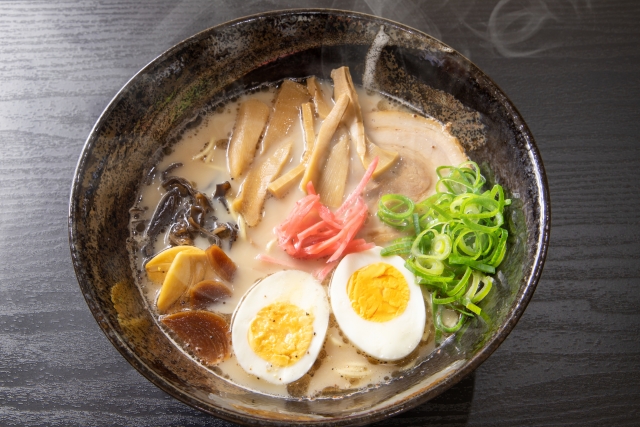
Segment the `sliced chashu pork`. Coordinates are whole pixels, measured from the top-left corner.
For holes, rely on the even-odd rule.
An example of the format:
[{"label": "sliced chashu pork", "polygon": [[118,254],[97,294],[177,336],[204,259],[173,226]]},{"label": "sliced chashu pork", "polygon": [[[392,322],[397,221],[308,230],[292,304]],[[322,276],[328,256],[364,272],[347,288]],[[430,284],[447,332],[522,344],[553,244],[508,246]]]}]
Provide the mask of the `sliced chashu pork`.
[{"label": "sliced chashu pork", "polygon": [[[395,193],[402,194],[418,202],[435,193],[435,186],[438,179],[436,168],[440,166],[456,166],[468,160],[458,139],[449,133],[448,127],[435,119],[427,118],[411,113],[395,111],[378,111],[363,114],[364,128],[372,142],[385,149],[397,151],[400,155],[400,160],[394,168],[384,175],[373,190],[372,199],[376,205],[380,195]],[[379,221],[373,221],[362,233],[364,238],[377,244],[383,244],[399,236],[392,228],[385,225],[376,225]],[[377,206],[370,206],[370,212],[377,212]]]},{"label": "sliced chashu pork", "polygon": [[401,159],[393,173],[385,175],[379,187],[382,193],[401,193],[416,201],[420,201],[434,193],[437,180],[436,168],[440,166],[456,166],[468,160],[458,139],[450,134],[447,126],[432,118],[427,118],[411,113],[395,111],[377,111],[366,114],[363,118],[366,131],[373,142],[384,148],[400,152]]}]

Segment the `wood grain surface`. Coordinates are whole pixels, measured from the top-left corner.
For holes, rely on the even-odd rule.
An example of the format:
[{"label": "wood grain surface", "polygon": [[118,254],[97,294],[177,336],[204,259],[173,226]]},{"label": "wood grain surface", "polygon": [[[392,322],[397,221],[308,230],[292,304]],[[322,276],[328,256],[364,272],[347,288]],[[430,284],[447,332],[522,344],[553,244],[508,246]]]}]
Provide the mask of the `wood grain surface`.
[{"label": "wood grain surface", "polygon": [[79,290],[69,256],[67,229],[68,198],[75,166],[88,132],[112,97],[139,69],[175,43],[207,27],[247,14],[290,7],[331,7],[356,10],[390,18],[432,34],[470,58],[499,84],[520,110],[536,138],[548,175],[552,204],[551,244],[541,281],[526,312],[504,344],[473,374],[439,397],[415,409],[377,424],[383,426],[461,425],[486,426],[543,425],[640,425],[640,209],[638,175],[640,158],[640,5],[637,1],[559,0],[244,1],[218,0],[180,1],[108,1],[1,1],[0,6],[0,426],[232,426],[189,407],[160,391],[128,365],[98,328]]}]

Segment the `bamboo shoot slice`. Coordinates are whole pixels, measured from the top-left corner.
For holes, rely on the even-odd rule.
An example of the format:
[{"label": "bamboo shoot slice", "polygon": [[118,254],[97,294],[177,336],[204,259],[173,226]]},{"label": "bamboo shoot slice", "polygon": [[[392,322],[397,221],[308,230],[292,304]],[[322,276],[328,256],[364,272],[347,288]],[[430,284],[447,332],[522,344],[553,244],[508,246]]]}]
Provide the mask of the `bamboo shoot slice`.
[{"label": "bamboo shoot slice", "polygon": [[246,170],[253,160],[258,143],[268,119],[270,110],[268,106],[259,100],[252,99],[241,103],[232,137],[227,150],[228,166],[231,178],[237,178]]},{"label": "bamboo shoot slice", "polygon": [[146,263],[145,267],[149,279],[154,282],[163,283],[164,280],[169,269],[177,254],[183,251],[188,250],[199,249],[192,246],[174,246],[158,253],[150,260]]},{"label": "bamboo shoot slice", "polygon": [[303,154],[303,162],[306,162],[310,156],[314,146],[315,142],[315,134],[314,115],[311,103],[306,103],[301,106],[302,116],[302,120],[303,130],[305,142],[305,150]]},{"label": "bamboo shoot slice", "polygon": [[162,313],[166,312],[192,285],[203,280],[207,271],[209,263],[204,251],[195,247],[190,250],[179,252],[175,257],[167,273],[158,297],[157,304],[158,311]]},{"label": "bamboo shoot slice", "polygon": [[262,210],[267,193],[267,187],[274,177],[278,175],[288,159],[293,145],[291,140],[287,139],[279,144],[269,157],[262,156],[249,170],[241,186],[239,196],[233,201],[232,206],[234,210],[242,215],[245,221],[248,226],[255,226],[260,222]]},{"label": "bamboo shoot slice", "polygon": [[374,178],[378,177],[396,163],[400,155],[395,151],[382,149],[368,139],[365,133],[361,110],[358,101],[358,96],[352,81],[348,66],[344,66],[337,69],[332,70],[331,75],[334,82],[334,99],[344,95],[349,96],[351,103],[347,111],[343,117],[343,121],[348,128],[356,146],[356,151],[365,169],[367,169],[371,162],[375,157],[379,157],[379,162],[377,167],[373,174]]},{"label": "bamboo shoot slice", "polygon": [[339,207],[342,203],[349,170],[349,136],[345,129],[340,135],[338,142],[332,147],[324,169],[320,178],[317,191],[323,204],[330,207]]},{"label": "bamboo shoot slice", "polygon": [[319,117],[324,120],[329,114],[331,110],[330,105],[325,101],[324,94],[320,86],[317,82],[316,78],[313,76],[307,79],[307,88],[311,96],[312,96],[315,109]]},{"label": "bamboo shoot slice", "polygon": [[300,189],[306,193],[308,181],[317,183],[322,168],[325,162],[327,155],[329,146],[335,132],[349,104],[349,97],[345,94],[338,99],[331,112],[323,122],[317,137],[300,185]]},{"label": "bamboo shoot slice", "polygon": [[305,139],[305,149],[301,163],[268,185],[268,191],[276,197],[281,198],[290,190],[292,186],[302,178],[307,163],[313,149],[315,140],[314,121],[312,107],[312,103],[306,103],[302,105],[303,128]]},{"label": "bamboo shoot slice", "polygon": [[275,101],[274,110],[263,138],[260,153],[263,154],[268,151],[270,147],[287,137],[292,128],[299,119],[299,111],[302,104],[310,101],[310,97],[306,87],[290,80],[284,80],[280,88]]},{"label": "bamboo shoot slice", "polygon": [[384,149],[372,142],[365,133],[365,141],[366,151],[364,157],[361,161],[365,170],[369,167],[374,158],[379,157],[379,162],[373,174],[373,178],[375,179],[395,165],[399,159],[400,155],[397,151]]}]

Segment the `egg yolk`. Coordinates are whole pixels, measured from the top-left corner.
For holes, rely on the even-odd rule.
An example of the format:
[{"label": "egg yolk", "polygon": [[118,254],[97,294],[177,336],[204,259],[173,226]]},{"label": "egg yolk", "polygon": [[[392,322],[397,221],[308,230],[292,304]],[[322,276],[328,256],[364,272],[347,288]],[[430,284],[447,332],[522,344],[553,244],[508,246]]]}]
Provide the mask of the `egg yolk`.
[{"label": "egg yolk", "polygon": [[248,337],[250,346],[257,355],[277,367],[285,367],[295,364],[307,352],[313,337],[313,325],[314,317],[312,313],[306,312],[297,306],[286,302],[277,302],[260,309],[249,326]]},{"label": "egg yolk", "polygon": [[390,264],[382,263],[375,263],[359,269],[352,274],[347,284],[347,293],[353,309],[363,319],[376,322],[386,322],[402,314],[406,308],[409,300],[410,292],[406,279],[401,272]]}]

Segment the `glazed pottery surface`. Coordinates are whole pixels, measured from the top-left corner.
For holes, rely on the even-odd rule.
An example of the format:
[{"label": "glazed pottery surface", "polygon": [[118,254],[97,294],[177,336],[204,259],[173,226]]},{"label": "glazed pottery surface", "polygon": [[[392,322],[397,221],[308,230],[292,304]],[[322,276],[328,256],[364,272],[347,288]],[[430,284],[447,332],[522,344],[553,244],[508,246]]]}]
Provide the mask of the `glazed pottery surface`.
[{"label": "glazed pottery surface", "polygon": [[[500,345],[522,315],[540,276],[549,238],[549,199],[545,174],[534,140],[519,113],[498,87],[471,62],[439,41],[403,25],[372,16],[335,10],[292,10],[247,17],[203,31],[167,51],[134,76],[107,107],[89,136],[78,164],[70,201],[69,228],[72,258],[82,293],[100,326],[121,354],[154,384],[189,405],[228,420],[249,425],[364,425],[413,407],[441,393],[476,368]],[[361,84],[365,69],[372,71],[369,86],[451,126],[451,132],[460,139],[469,157],[480,165],[489,182],[502,184],[513,201],[504,218],[510,233],[507,256],[497,272],[496,286],[482,306],[489,315],[489,322],[476,321],[441,345],[426,361],[387,384],[358,393],[313,399],[287,399],[258,394],[231,384],[178,350],[156,323],[135,284],[128,249],[129,213],[146,173],[173,147],[184,131],[200,124],[203,116],[239,94],[264,83],[313,75],[329,79],[332,68],[349,65],[355,84]],[[370,47],[380,33],[387,39],[377,50]],[[367,68],[367,53],[376,58]]]}]

